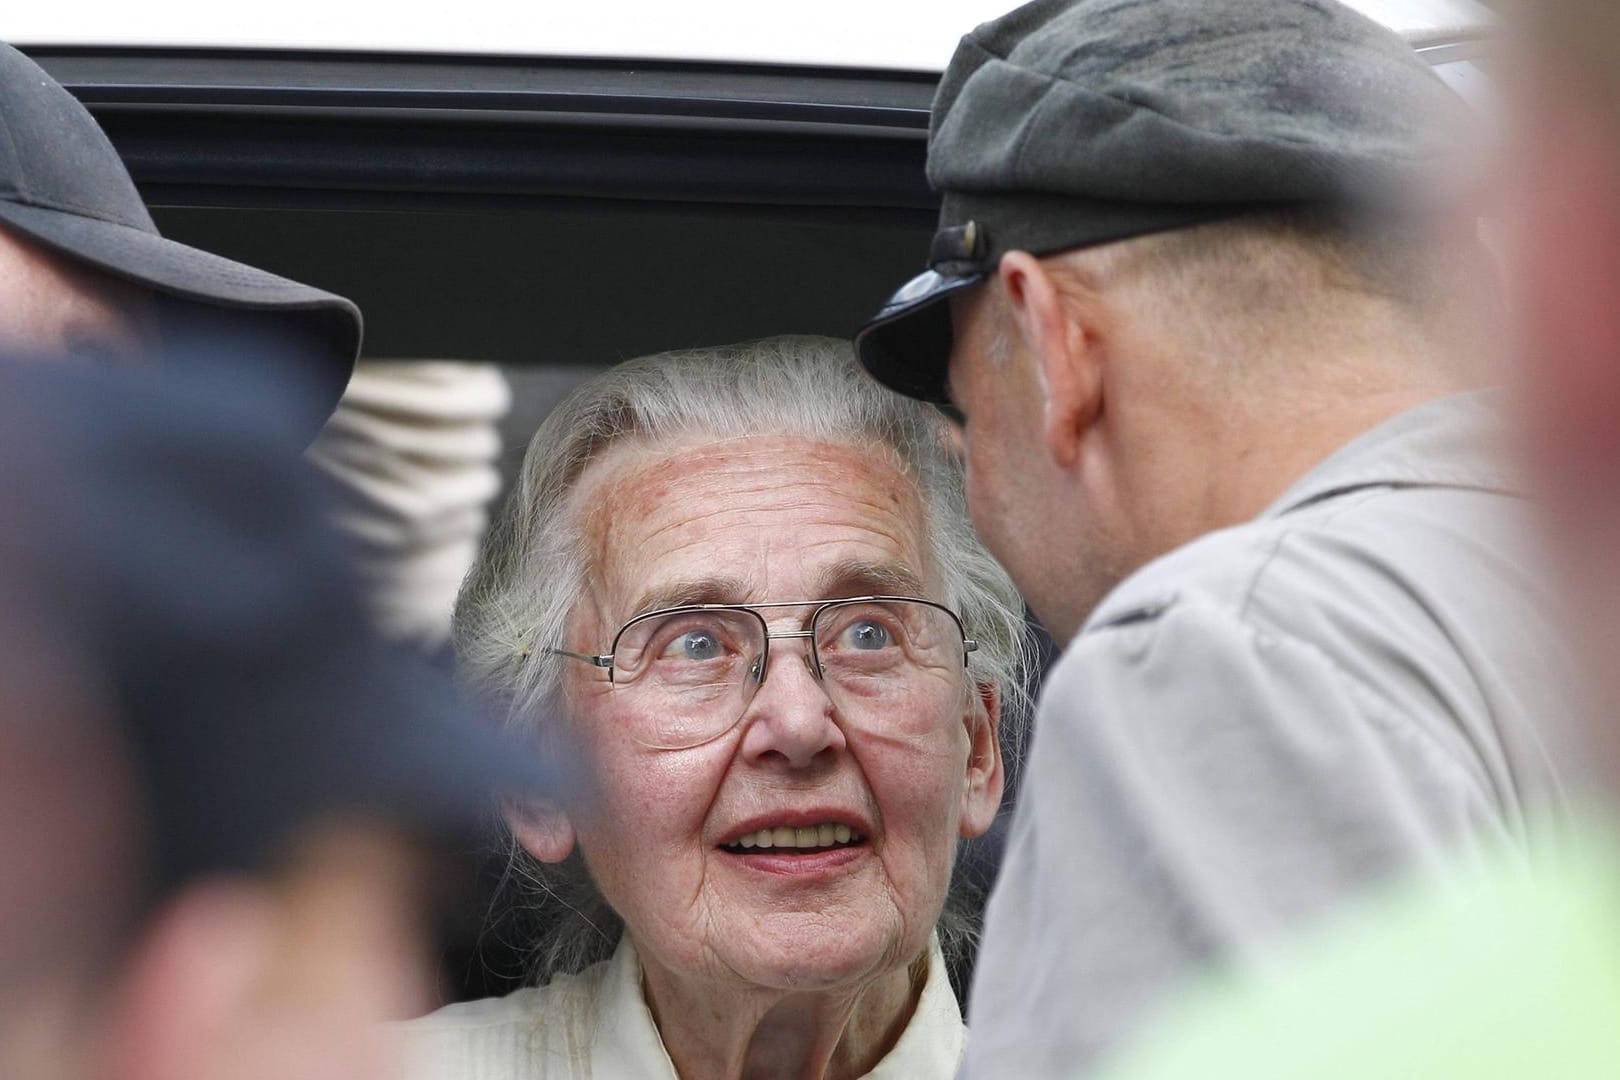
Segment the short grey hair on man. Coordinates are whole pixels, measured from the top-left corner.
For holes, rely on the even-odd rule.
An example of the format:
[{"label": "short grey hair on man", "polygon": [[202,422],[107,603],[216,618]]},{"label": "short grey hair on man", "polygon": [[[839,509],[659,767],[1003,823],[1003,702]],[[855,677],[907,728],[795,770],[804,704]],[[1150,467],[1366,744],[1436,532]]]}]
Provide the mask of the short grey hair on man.
[{"label": "short grey hair on man", "polygon": [[[1057,254],[1050,259],[1060,279],[1084,290],[1109,290],[1125,298],[1136,320],[1179,342],[1178,368],[1185,373],[1233,376],[1257,389],[1274,386],[1279,374],[1288,374],[1336,401],[1350,385],[1365,382],[1373,358],[1381,358],[1391,373],[1412,373],[1413,347],[1422,347],[1449,368],[1478,329],[1479,315],[1498,285],[1485,249],[1475,234],[1463,236],[1439,215],[1379,219],[1314,208],[1295,208],[1256,213]],[[1341,342],[1368,355],[1349,372],[1342,361]],[[1391,339],[1369,337],[1377,331],[1412,347],[1388,348]],[[1267,401],[1269,396],[1256,394],[1238,400]],[[1182,362],[1195,355],[1203,365]],[[1306,363],[1316,356],[1326,365]]]},{"label": "short grey hair on man", "polygon": [[[1028,712],[1026,680],[1030,658],[1021,600],[1010,579],[980,543],[967,516],[961,469],[942,417],[932,407],[889,393],[859,370],[849,342],[819,337],[777,337],[730,346],[662,353],[627,362],[582,385],[556,408],[532,438],[514,489],[494,524],[457,600],[453,636],[461,671],[504,712],[509,726],[534,729],[544,743],[544,719],[561,707],[561,659],[544,650],[563,646],[566,624],[586,585],[589,552],[572,495],[585,469],[611,447],[630,443],[652,447],[698,435],[724,439],[756,435],[793,435],[866,450],[883,447],[915,485],[924,510],[934,567],[943,582],[946,602],[961,615],[968,635],[980,643],[968,666],[974,680],[1000,690],[1003,750],[1016,761]],[[579,969],[612,953],[623,926],[593,886],[578,853],[559,865],[535,861],[508,835],[508,883],[520,894],[514,929],[528,936],[536,978]],[[938,930],[948,956],[970,946],[975,922],[961,910],[971,883],[955,882]]]}]

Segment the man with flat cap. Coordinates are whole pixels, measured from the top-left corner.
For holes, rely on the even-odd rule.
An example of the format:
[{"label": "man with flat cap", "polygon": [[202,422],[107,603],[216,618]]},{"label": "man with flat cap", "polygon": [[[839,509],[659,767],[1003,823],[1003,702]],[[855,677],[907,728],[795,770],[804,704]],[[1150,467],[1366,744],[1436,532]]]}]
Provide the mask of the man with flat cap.
[{"label": "man with flat cap", "polygon": [[299,389],[306,438],[330,414],[348,380],[361,341],[361,314],[347,299],[166,239],[159,233],[118,154],[86,109],[37,65],[10,46],[0,45],[0,353],[74,358],[94,364],[158,367],[192,362],[272,367]]},{"label": "man with flat cap", "polygon": [[927,168],[944,201],[927,273],[902,288],[858,337],[863,364],[896,391],[961,410],[974,522],[1065,650],[1044,688],[1030,760],[970,997],[970,1076],[1068,1076],[1107,1060],[1193,971],[1210,965],[1256,969],[1273,944],[1392,879],[1475,861],[1504,846],[1528,860],[1558,827],[1567,779],[1553,722],[1565,711],[1537,573],[1522,541],[1517,479],[1496,458],[1502,439],[1490,377],[1489,282],[1445,166],[1465,160],[1466,108],[1393,33],[1330,0],[1038,0],[968,34],[948,67],[935,100]]}]

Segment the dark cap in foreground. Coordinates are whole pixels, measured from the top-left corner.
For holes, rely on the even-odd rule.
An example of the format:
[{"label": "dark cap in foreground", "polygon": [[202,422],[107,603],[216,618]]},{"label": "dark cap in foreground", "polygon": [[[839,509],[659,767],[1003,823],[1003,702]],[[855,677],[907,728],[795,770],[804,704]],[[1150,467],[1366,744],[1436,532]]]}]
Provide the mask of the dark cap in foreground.
[{"label": "dark cap in foreground", "polygon": [[101,272],[150,290],[161,299],[160,318],[167,347],[183,350],[198,325],[216,326],[229,317],[231,331],[251,330],[255,341],[277,340],[279,347],[254,359],[288,365],[288,377],[299,377],[319,390],[311,395],[312,411],[304,416],[303,437],[311,436],[341,396],[359,350],[362,327],[359,309],[347,299],[162,237],[114,147],[85,107],[27,56],[0,43],[0,226]]},{"label": "dark cap in foreground", "polygon": [[304,826],[329,818],[377,820],[446,835],[463,831],[486,814],[496,793],[529,794],[544,790],[548,781],[533,751],[496,737],[483,713],[459,695],[444,672],[389,647],[373,632],[341,540],[327,525],[317,478],[298,457],[281,381],[163,377],[0,360],[0,593],[9,605],[3,635],[30,634],[73,654],[78,668],[91,674],[125,744],[144,807],[157,892],[196,876],[258,865]]}]

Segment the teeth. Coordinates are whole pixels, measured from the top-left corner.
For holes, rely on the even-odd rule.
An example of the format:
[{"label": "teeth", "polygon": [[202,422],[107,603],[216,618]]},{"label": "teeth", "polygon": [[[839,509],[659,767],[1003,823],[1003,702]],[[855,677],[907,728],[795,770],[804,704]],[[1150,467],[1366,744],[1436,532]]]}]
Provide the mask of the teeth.
[{"label": "teeth", "polygon": [[840,823],[824,823],[819,825],[804,827],[779,827],[762,829],[744,836],[726,846],[735,849],[769,848],[810,849],[860,841],[861,835],[852,831],[848,825]]}]

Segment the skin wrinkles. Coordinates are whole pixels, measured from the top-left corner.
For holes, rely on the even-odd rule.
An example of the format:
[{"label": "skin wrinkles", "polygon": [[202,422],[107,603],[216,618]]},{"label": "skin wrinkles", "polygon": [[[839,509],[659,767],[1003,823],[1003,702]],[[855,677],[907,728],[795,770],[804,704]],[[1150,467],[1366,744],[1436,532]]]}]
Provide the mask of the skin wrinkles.
[{"label": "skin wrinkles", "polygon": [[[806,629],[817,604],[825,600],[871,595],[925,596],[930,591],[919,574],[907,567],[851,561],[834,566],[823,572],[812,596],[806,598],[803,613],[794,620],[787,615],[765,612],[767,624],[773,632],[783,628]],[[730,577],[711,577],[661,585],[642,594],[629,606],[626,620],[653,611],[686,605],[715,604],[749,605],[751,589],[739,579]],[[784,627],[785,621],[792,621],[791,627]]]},{"label": "skin wrinkles", "polygon": [[[698,510],[682,521],[668,523],[651,531],[642,541],[656,543],[664,539],[666,531],[679,530],[687,539],[677,542],[676,553],[680,553],[689,547],[700,547],[706,542],[708,530],[701,527],[706,525],[723,530],[727,523],[739,515],[747,512],[747,507],[760,499],[773,499],[779,490],[774,483],[751,485],[739,483],[724,493],[728,505],[717,505],[710,509]],[[818,481],[811,481],[805,487],[821,487],[826,490],[814,492],[822,497],[787,502],[782,508],[789,511],[799,511],[812,514],[830,498],[840,498],[840,492]],[[892,508],[871,502],[863,507],[878,514],[891,513]]]},{"label": "skin wrinkles", "polygon": [[[864,470],[873,461],[853,450],[786,436],[709,442],[717,466],[695,471],[691,457],[697,451],[691,442],[653,451],[641,446],[616,447],[589,469],[600,477],[618,471],[626,475],[611,499],[600,497],[607,485],[598,479],[584,531],[588,550],[600,554],[590,564],[593,598],[607,634],[644,608],[627,596],[603,595],[599,584],[615,577],[605,570],[620,566],[640,548],[667,545],[666,561],[689,557],[706,568],[733,565],[712,549],[712,538],[767,511],[795,524],[824,513],[828,507],[848,508],[861,516],[859,527],[878,551],[917,547],[903,565],[927,566],[926,551],[898,535],[905,530],[919,536],[924,526],[922,510],[888,448],[881,448],[876,463],[884,466],[877,484],[845,486],[838,478],[852,467]],[[829,542],[814,534],[796,535],[786,523],[782,533],[748,529],[745,535],[768,556],[761,561],[766,568],[799,562]],[[668,508],[637,524],[629,537],[618,526],[626,520],[621,508],[639,500],[647,506]],[[774,588],[767,576],[728,600],[800,599]],[[684,481],[693,487],[677,507],[669,496],[673,485]],[[809,448],[786,469],[781,468],[783,452],[793,455],[792,443]]]},{"label": "skin wrinkles", "polygon": [[[840,1076],[869,1071],[904,1027],[917,998],[910,967],[922,955],[942,906],[957,838],[989,827],[1001,789],[989,708],[963,677],[921,690],[908,700],[910,737],[847,724],[806,664],[807,641],[773,640],[770,671],[741,721],[721,738],[684,751],[653,751],[629,738],[625,722],[636,701],[583,664],[565,668],[564,687],[572,706],[562,728],[581,772],[582,790],[555,812],[550,844],[513,825],[537,858],[564,858],[576,840],[602,893],[621,915],[642,959],[646,994],[673,1060],[684,1076]],[[568,647],[594,651],[646,602],[702,594],[733,602],[809,599],[909,578],[934,581],[920,500],[887,451],[877,455],[788,435],[611,452],[588,468],[579,485],[595,572],[569,626]],[[806,879],[763,873],[718,846],[744,822],[795,812],[855,819],[869,836],[858,857],[835,872]],[[768,613],[772,628],[799,628],[809,611],[793,608]]]}]

